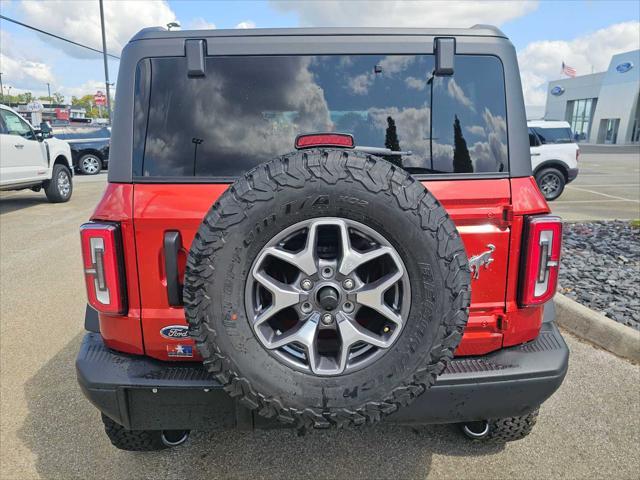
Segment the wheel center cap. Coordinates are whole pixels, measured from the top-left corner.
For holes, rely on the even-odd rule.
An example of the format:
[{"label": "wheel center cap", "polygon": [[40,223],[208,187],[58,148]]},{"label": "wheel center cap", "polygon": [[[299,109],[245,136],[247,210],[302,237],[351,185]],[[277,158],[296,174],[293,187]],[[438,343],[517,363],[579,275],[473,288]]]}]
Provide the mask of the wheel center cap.
[{"label": "wheel center cap", "polygon": [[317,294],[317,300],[321,307],[326,310],[330,311],[335,309],[338,305],[339,301],[339,293],[337,289],[331,286],[325,286],[320,288]]}]

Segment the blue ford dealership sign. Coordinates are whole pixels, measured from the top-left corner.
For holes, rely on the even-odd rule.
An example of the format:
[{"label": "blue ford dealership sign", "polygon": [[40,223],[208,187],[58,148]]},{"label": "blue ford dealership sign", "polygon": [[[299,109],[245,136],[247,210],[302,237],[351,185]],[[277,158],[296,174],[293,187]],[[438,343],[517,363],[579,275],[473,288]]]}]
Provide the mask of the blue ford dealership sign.
[{"label": "blue ford dealership sign", "polygon": [[553,87],[550,92],[552,95],[557,96],[561,95],[564,93],[565,89],[561,86],[558,85],[558,86]]},{"label": "blue ford dealership sign", "polygon": [[625,62],[616,66],[616,70],[620,73],[624,73],[632,69],[633,67],[633,63],[631,62]]}]

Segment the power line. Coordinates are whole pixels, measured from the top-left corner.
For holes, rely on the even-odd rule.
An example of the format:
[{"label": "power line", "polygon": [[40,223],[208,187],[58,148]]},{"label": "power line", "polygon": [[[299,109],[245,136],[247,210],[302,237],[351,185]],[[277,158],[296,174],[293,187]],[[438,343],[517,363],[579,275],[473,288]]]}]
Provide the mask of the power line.
[{"label": "power line", "polygon": [[[105,53],[101,50],[99,50],[79,43],[49,32],[18,21],[10,18],[0,14],[0,19],[2,19],[24,27],[35,31],[55,38],[72,44],[95,52],[101,54]],[[120,57],[107,53],[106,55],[116,59],[120,60]]]}]

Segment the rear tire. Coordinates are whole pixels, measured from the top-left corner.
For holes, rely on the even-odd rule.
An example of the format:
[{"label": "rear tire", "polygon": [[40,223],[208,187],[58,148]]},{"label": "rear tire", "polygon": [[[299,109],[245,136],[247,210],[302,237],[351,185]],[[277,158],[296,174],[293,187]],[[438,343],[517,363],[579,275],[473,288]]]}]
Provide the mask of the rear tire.
[{"label": "rear tire", "polygon": [[97,155],[93,154],[85,154],[79,159],[78,164],[78,168],[80,172],[85,175],[95,175],[101,172],[102,166],[102,161]]},{"label": "rear tire", "polygon": [[152,430],[129,430],[114,421],[102,413],[102,420],[104,425],[105,431],[111,442],[116,448],[128,451],[155,451],[167,449],[182,444],[188,438],[189,430],[178,431],[172,430],[168,431]]},{"label": "rear tire", "polygon": [[73,189],[71,171],[65,166],[57,163],[53,168],[52,176],[51,180],[45,183],[44,188],[47,199],[52,203],[63,203],[68,201],[71,197]]},{"label": "rear tire", "polygon": [[541,169],[535,176],[535,178],[540,190],[547,201],[552,201],[558,198],[563,192],[566,182],[564,174],[559,170],[552,167]]},{"label": "rear tire", "polygon": [[530,413],[522,416],[508,417],[480,422],[470,422],[465,424],[461,424],[462,431],[466,436],[474,441],[485,441],[497,443],[502,443],[519,440],[525,437],[531,432],[537,421],[539,408]]}]

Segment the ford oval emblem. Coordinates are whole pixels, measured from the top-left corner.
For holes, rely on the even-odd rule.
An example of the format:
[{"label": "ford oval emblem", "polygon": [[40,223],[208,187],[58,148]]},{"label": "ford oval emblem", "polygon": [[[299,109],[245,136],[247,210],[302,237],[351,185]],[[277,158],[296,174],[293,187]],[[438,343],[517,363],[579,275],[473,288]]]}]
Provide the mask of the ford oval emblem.
[{"label": "ford oval emblem", "polygon": [[563,87],[558,85],[552,88],[550,93],[555,96],[559,96],[563,94],[565,90]]},{"label": "ford oval emblem", "polygon": [[631,62],[626,62],[619,64],[616,68],[617,72],[622,73],[623,73],[627,72],[633,68],[633,63]]},{"label": "ford oval emblem", "polygon": [[183,339],[188,338],[188,327],[181,325],[170,325],[172,326],[167,326],[161,329],[160,332],[161,336],[168,339]]}]

